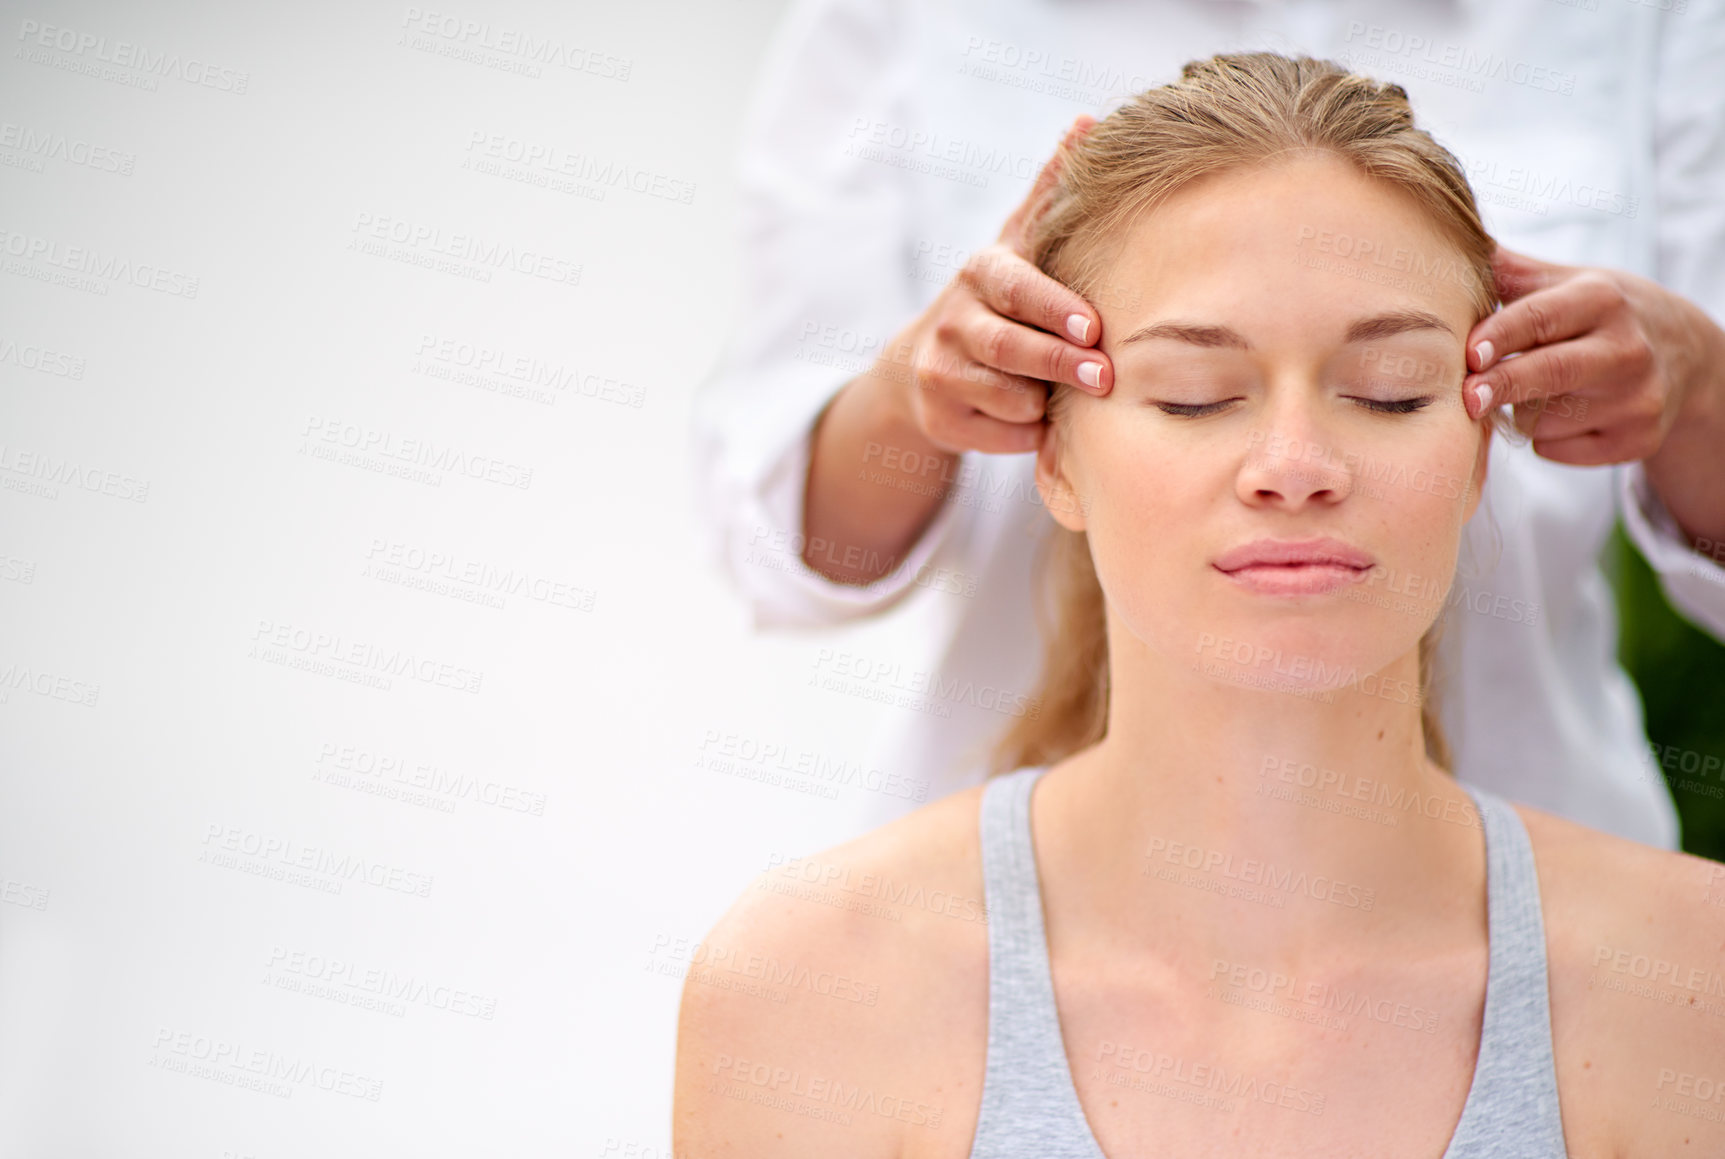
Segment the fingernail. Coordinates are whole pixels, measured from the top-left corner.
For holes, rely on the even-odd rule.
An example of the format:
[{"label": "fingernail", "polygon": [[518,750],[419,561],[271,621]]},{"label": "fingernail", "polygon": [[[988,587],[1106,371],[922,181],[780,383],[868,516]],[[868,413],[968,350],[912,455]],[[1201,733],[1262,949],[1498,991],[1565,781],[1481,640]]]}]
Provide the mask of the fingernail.
[{"label": "fingernail", "polygon": [[1089,325],[1089,319],[1082,314],[1074,313],[1068,316],[1066,320],[1066,326],[1070,334],[1079,342],[1087,342]]},{"label": "fingernail", "polygon": [[1484,382],[1475,387],[1474,393],[1478,401],[1478,413],[1475,417],[1485,414],[1491,405],[1493,394],[1492,387]]},{"label": "fingernail", "polygon": [[1479,362],[1478,370],[1482,371],[1488,368],[1492,363],[1495,353],[1494,345],[1488,340],[1478,344],[1475,349]]},{"label": "fingernail", "polygon": [[1093,388],[1099,388],[1100,374],[1103,364],[1092,361],[1086,361],[1079,364],[1077,368],[1078,377],[1082,383]]}]

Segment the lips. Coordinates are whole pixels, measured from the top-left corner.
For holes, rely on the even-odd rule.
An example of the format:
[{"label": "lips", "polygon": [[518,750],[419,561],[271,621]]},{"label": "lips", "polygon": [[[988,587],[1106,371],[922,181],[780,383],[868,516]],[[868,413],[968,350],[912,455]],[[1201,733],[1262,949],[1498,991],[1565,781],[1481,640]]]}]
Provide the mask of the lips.
[{"label": "lips", "polygon": [[1262,538],[1231,549],[1221,555],[1214,564],[1219,570],[1231,573],[1245,568],[1330,566],[1358,570],[1370,569],[1376,561],[1370,555],[1340,540],[1328,536],[1300,540],[1286,540]]},{"label": "lips", "polygon": [[1270,595],[1299,595],[1320,594],[1366,579],[1375,562],[1371,556],[1337,539],[1322,537],[1303,540],[1260,539],[1229,550],[1215,561],[1215,566],[1231,580],[1252,591]]}]

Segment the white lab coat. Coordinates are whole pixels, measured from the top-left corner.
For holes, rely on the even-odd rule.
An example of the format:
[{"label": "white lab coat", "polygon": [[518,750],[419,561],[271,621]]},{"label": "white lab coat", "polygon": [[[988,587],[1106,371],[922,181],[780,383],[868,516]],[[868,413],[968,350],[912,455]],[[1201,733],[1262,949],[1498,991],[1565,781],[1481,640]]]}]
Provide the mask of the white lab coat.
[{"label": "white lab coat", "polygon": [[[696,401],[696,475],[711,551],[762,628],[837,624],[914,598],[939,602],[941,679],[960,689],[948,717],[906,712],[888,760],[941,795],[982,779],[981,748],[1008,723],[992,700],[1032,694],[1042,658],[1032,610],[1033,547],[1053,524],[1035,496],[1031,455],[963,455],[960,487],[895,574],[866,587],[832,584],[798,559],[809,428],[823,404],[938,292],[972,250],[989,243],[1077,112],[1103,113],[1128,94],[1175,78],[1181,62],[1217,51],[1263,48],[1325,56],[1405,86],[1422,125],[1466,164],[1489,229],[1507,246],[1552,261],[1618,268],[1654,278],[1725,319],[1725,14],[1717,2],[1599,0],[1591,9],[1550,2],[1155,2],[1136,0],[798,0],[774,35],[746,126],[739,168],[745,285],[735,341]],[[1440,708],[1460,779],[1607,831],[1666,848],[1677,846],[1676,810],[1648,751],[1639,696],[1617,659],[1614,597],[1597,561],[1616,518],[1655,570],[1672,605],[1716,637],[1725,637],[1725,570],[1688,547],[1636,464],[1584,469],[1554,463],[1496,438],[1483,502],[1468,526],[1440,653]],[[913,805],[882,800],[881,819]]]}]

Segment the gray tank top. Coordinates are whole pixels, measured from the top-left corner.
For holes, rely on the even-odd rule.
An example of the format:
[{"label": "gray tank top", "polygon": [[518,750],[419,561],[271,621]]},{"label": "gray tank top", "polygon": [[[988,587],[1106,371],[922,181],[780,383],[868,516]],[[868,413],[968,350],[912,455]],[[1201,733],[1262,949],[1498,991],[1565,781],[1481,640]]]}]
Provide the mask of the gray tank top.
[{"label": "gray tank top", "polygon": [[[989,941],[989,1002],[986,1073],[971,1159],[1106,1159],[1086,1120],[1073,1082],[1057,1018],[1031,834],[1029,805],[1032,788],[1046,767],[1027,767],[988,781],[981,799],[981,842]],[[1544,930],[1531,844],[1521,819],[1507,802],[1486,790],[1464,785],[1482,814],[1487,852],[1489,967],[1480,1046],[1470,1091],[1443,1159],[1566,1159],[1560,1114],[1550,1027]]]}]

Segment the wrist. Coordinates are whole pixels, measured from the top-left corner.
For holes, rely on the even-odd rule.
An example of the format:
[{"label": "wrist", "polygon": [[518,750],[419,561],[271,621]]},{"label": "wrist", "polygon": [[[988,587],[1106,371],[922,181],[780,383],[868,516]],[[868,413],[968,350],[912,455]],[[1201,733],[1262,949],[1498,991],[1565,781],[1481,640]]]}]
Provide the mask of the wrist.
[{"label": "wrist", "polygon": [[869,429],[875,433],[881,442],[895,448],[901,453],[912,452],[924,458],[957,458],[958,452],[935,442],[924,430],[916,409],[916,393],[919,389],[912,366],[915,345],[902,335],[877,359],[870,372],[852,384],[865,395]]},{"label": "wrist", "polygon": [[1719,493],[1719,448],[1725,445],[1725,338],[1725,332],[1693,303],[1684,303],[1691,313],[1694,339],[1687,365],[1678,368],[1685,376],[1682,398],[1657,451],[1642,462],[1647,482],[1674,517],[1687,538],[1715,538],[1725,533],[1725,508],[1713,497]]},{"label": "wrist", "polygon": [[1725,333],[1695,304],[1686,302],[1684,306],[1691,315],[1690,330],[1693,337],[1687,348],[1692,352],[1677,369],[1683,380],[1681,400],[1659,449],[1646,461],[1650,467],[1658,460],[1668,461],[1687,457],[1685,451],[1709,447],[1715,455],[1725,428],[1725,350]]}]

